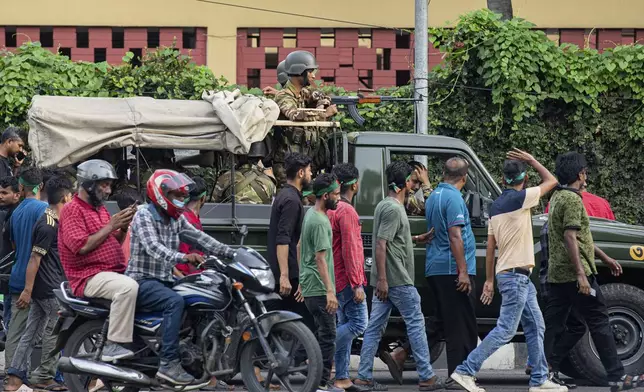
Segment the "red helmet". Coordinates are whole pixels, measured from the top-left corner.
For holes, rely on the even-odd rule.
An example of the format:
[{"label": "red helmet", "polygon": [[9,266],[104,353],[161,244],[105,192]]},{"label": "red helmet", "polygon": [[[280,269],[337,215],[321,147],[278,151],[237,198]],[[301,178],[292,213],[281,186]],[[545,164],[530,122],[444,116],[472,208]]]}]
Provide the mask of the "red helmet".
[{"label": "red helmet", "polygon": [[147,196],[154,204],[164,210],[171,218],[178,219],[184,210],[185,206],[185,201],[176,199],[172,200],[168,196],[170,192],[176,192],[188,197],[190,189],[195,184],[187,175],[171,170],[161,169],[155,171],[149,179],[147,183]]}]

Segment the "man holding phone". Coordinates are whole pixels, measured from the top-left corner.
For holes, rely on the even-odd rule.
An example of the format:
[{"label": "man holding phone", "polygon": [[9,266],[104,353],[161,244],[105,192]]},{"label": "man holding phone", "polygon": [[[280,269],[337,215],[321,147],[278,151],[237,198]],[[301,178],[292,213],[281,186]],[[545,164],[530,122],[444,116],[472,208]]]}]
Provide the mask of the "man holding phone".
[{"label": "man holding phone", "polygon": [[[13,127],[7,127],[0,138],[0,178],[16,175],[18,170],[22,164],[26,155],[23,150],[24,146],[24,142],[20,135],[20,129]],[[10,158],[13,158],[14,164],[10,164]]]}]

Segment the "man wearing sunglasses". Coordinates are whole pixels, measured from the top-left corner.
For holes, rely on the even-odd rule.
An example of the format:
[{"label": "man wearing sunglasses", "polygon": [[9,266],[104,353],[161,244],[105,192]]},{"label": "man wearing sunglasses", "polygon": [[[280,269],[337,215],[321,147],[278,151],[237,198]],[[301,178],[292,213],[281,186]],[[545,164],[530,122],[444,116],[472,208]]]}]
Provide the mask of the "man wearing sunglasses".
[{"label": "man wearing sunglasses", "polygon": [[[315,78],[319,67],[315,58],[309,51],[296,51],[291,53],[286,57],[284,67],[289,79],[284,88],[276,94],[275,101],[280,109],[280,119],[294,121],[327,121],[337,113],[337,107],[331,104],[330,98],[315,88]],[[283,127],[276,137],[276,149],[273,161],[273,172],[280,188],[286,181],[284,169],[284,157],[289,152],[295,152],[313,157],[312,169],[315,173],[317,167],[324,163],[326,159],[326,142],[323,130],[317,127]],[[317,113],[300,109],[322,109]]]}]

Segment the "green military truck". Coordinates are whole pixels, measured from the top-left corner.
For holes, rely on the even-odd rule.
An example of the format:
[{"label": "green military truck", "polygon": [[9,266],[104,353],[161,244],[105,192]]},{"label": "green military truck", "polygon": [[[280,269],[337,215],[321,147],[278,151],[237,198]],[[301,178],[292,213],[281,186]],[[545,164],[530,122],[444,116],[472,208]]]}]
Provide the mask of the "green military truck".
[{"label": "green military truck", "polygon": [[[409,159],[413,156],[426,156],[431,172],[439,173],[445,160],[453,156],[461,156],[470,162],[469,180],[464,190],[477,243],[477,299],[480,295],[485,277],[485,253],[487,233],[487,205],[501,194],[501,189],[469,146],[463,141],[443,136],[373,132],[361,132],[348,134],[337,133],[330,139],[331,159],[328,166],[338,162],[352,162],[360,171],[360,190],[354,201],[362,223],[366,271],[372,267],[372,236],[373,212],[377,204],[386,194],[385,168],[392,160]],[[593,218],[590,223],[596,244],[623,265],[624,275],[616,279],[598,260],[599,277],[603,292],[608,302],[612,326],[620,357],[630,374],[640,374],[644,369],[644,292],[641,288],[644,284],[644,227],[630,225]],[[201,218],[208,233],[227,244],[239,244],[241,237],[238,227],[246,226],[248,231],[243,243],[260,251],[266,251],[266,236],[269,225],[270,205],[236,205],[234,215],[230,204],[209,204],[204,207]],[[595,383],[602,383],[603,368],[588,333],[575,348],[566,367],[567,375],[578,378],[585,378]],[[477,315],[480,338],[484,337],[496,324],[500,306],[500,295],[496,295],[492,306],[477,305]],[[406,333],[401,317],[394,314],[390,320],[381,348],[386,349],[400,343]],[[425,247],[415,247],[416,285],[423,299],[429,298],[429,292],[424,275],[425,259]],[[539,233],[548,216],[538,215],[533,217],[534,249],[537,262],[540,258]],[[427,229],[424,217],[410,216],[412,233],[423,233]],[[432,360],[437,359],[444,346],[444,342],[432,342]],[[435,313],[431,301],[423,300],[424,316],[429,318]],[[532,278],[538,288],[538,266]],[[515,338],[516,343],[524,340],[520,331]],[[236,218],[231,226],[231,216]]]},{"label": "green military truck", "polygon": [[[179,149],[196,149],[239,153],[238,135],[232,135],[211,112],[212,105],[197,101],[155,101],[148,98],[112,99],[55,97],[34,97],[29,115],[30,130],[29,141],[36,164],[47,166],[74,165],[103,149],[122,149],[125,156],[128,146]],[[377,204],[386,196],[385,167],[394,160],[426,159],[433,184],[439,181],[444,161],[453,156],[461,156],[470,163],[468,182],[463,191],[468,206],[477,243],[477,298],[480,294],[485,276],[485,255],[489,204],[501,194],[501,189],[469,146],[461,140],[442,136],[399,133],[366,132],[352,133],[332,132],[329,138],[329,156],[326,171],[339,162],[352,162],[360,171],[360,190],[354,201],[362,222],[366,271],[372,268],[372,237],[373,213]],[[591,218],[591,229],[597,245],[623,265],[624,275],[618,278],[611,276],[608,269],[598,262],[599,278],[603,293],[608,302],[612,328],[620,357],[628,374],[641,374],[644,370],[644,233],[644,227]],[[200,213],[205,231],[222,242],[233,245],[245,244],[261,252],[266,251],[271,205],[232,204],[206,204]],[[573,350],[563,372],[570,376],[588,379],[597,385],[603,382],[604,371],[588,333]],[[433,325],[434,310],[424,275],[425,247],[415,247],[416,284],[423,300],[423,311],[429,326]],[[492,306],[477,305],[478,333],[482,339],[495,325],[500,306],[500,295],[496,295]],[[399,315],[393,313],[382,342],[381,350],[390,349],[401,343],[405,337],[404,324]],[[533,217],[534,250],[537,263],[540,259],[539,233],[548,216],[538,215]],[[424,217],[411,216],[411,232],[419,234],[427,230]],[[432,362],[437,359],[445,344],[430,338]],[[532,277],[538,287],[538,274],[535,270]],[[523,338],[520,331],[514,338],[519,343]],[[113,202],[109,206],[113,211],[119,209]],[[414,368],[413,359],[405,367]],[[359,351],[359,339],[354,350]]]}]

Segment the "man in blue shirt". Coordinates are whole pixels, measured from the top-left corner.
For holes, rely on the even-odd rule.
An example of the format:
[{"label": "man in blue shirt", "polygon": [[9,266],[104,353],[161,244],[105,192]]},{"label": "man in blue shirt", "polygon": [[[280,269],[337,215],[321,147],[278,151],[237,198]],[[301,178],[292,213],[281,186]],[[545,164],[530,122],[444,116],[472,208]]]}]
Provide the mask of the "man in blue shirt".
[{"label": "man in blue shirt", "polygon": [[12,297],[11,314],[11,322],[7,334],[5,357],[5,363],[11,363],[15,351],[25,329],[29,312],[29,305],[23,306],[18,306],[17,302],[21,293],[25,289],[26,271],[32,249],[32,233],[34,225],[45,211],[48,205],[47,203],[40,201],[40,194],[43,178],[41,170],[35,167],[28,167],[21,170],[19,177],[19,189],[23,200],[12,214],[10,224],[11,231],[10,236],[15,248],[15,263],[12,268],[9,284],[10,293]]},{"label": "man in blue shirt", "polygon": [[425,275],[436,302],[438,316],[443,321],[443,329],[447,344],[448,374],[452,374],[455,369],[477,345],[477,323],[475,313],[476,244],[470,223],[469,213],[460,191],[467,182],[468,161],[455,156],[446,162],[444,170],[444,180],[432,193],[426,202],[426,217],[429,231],[434,230],[434,237],[427,247]]}]

